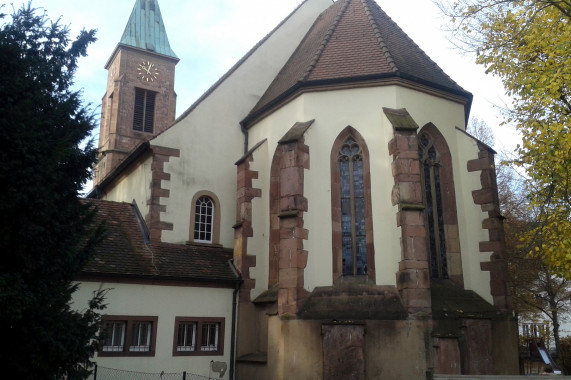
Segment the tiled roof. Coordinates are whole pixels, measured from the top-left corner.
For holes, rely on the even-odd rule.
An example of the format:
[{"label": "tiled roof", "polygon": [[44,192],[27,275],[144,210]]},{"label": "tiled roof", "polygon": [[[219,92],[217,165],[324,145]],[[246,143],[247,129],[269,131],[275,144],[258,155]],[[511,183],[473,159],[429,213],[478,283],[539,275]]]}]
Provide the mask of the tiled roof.
[{"label": "tiled roof", "polygon": [[286,97],[296,92],[299,88],[321,85],[356,82],[395,77],[403,78],[442,90],[451,92],[471,99],[471,95],[455,82],[439,68],[373,0],[339,0],[320,15],[301,43],[243,123],[246,124],[258,114],[278,104]]},{"label": "tiled roof", "polygon": [[178,58],[170,46],[165,27],[157,0],[136,0],[136,1],[120,42],[122,44],[135,47],[171,57]]},{"label": "tiled roof", "polygon": [[82,276],[109,277],[131,279],[153,279],[224,283],[232,283],[239,280],[229,260],[232,259],[232,250],[227,248],[163,243],[149,243],[145,236],[146,232],[144,223],[138,216],[138,212],[133,204],[91,199],[83,200],[93,205],[97,208],[96,222],[105,222],[105,238],[97,248],[95,256],[83,270]]}]

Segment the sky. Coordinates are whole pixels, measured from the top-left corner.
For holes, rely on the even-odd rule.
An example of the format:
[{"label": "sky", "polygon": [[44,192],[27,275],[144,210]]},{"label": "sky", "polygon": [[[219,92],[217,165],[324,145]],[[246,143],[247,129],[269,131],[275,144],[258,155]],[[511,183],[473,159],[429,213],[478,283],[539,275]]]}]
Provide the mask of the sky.
[{"label": "sky", "polygon": [[[180,115],[239,59],[300,4],[302,0],[158,0],[171,47],[180,59],[176,69],[175,90],[178,96],[176,115]],[[471,116],[483,120],[494,130],[496,141],[495,150],[513,150],[518,138],[512,127],[501,126],[500,107],[504,107],[507,101],[501,83],[498,79],[484,73],[484,68],[473,63],[474,57],[463,54],[447,39],[448,35],[442,28],[446,21],[432,0],[376,0],[383,10],[455,81],[474,95]],[[101,101],[106,87],[107,73],[104,66],[120,39],[136,0],[32,0],[32,7],[45,9],[49,18],[53,20],[60,18],[60,23],[69,26],[73,38],[83,29],[96,29],[98,40],[88,48],[88,56],[80,60],[75,80],[75,88],[83,90],[83,99],[93,107],[99,118]],[[4,4],[3,12],[11,13],[13,7],[18,8],[29,1],[17,1]]]}]

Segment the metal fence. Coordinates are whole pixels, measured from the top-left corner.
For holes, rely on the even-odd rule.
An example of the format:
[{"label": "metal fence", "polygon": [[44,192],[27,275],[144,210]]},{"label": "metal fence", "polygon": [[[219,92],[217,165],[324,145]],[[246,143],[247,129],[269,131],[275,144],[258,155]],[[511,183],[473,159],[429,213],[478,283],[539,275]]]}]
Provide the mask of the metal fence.
[{"label": "metal fence", "polygon": [[96,365],[91,376],[87,379],[92,380],[212,380],[216,378],[212,377],[207,377],[186,372],[166,373],[168,372],[150,373],[138,372],[109,368]]}]

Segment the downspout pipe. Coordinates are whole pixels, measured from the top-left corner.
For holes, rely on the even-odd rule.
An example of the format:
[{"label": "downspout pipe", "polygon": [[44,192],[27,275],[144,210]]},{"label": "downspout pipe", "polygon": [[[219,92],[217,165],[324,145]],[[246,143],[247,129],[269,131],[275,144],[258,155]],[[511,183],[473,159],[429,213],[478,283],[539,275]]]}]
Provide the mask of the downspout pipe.
[{"label": "downspout pipe", "polygon": [[248,151],[248,138],[249,136],[248,131],[244,125],[240,123],[240,127],[242,132],[244,136],[244,146],[243,151],[244,149],[244,156]]},{"label": "downspout pipe", "polygon": [[229,259],[229,264],[237,279],[235,282],[235,287],[233,292],[232,303],[232,323],[231,336],[230,359],[229,380],[235,380],[235,372],[236,340],[237,306],[238,308],[237,298],[242,282],[243,282],[235,267],[233,263],[233,259]]}]

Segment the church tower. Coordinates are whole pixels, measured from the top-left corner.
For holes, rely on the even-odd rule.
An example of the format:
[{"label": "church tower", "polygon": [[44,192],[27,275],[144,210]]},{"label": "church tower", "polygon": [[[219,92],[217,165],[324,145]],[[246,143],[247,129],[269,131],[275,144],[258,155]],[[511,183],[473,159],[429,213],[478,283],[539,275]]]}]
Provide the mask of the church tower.
[{"label": "church tower", "polygon": [[128,153],[141,143],[157,135],[171,125],[175,118],[176,96],[174,89],[175,67],[179,60],[170,46],[157,0],[136,0],[134,7],[121,39],[105,66],[108,71],[106,92],[102,100],[102,111],[100,125],[99,148],[99,159],[96,167],[94,185],[98,184],[121,163]]}]

